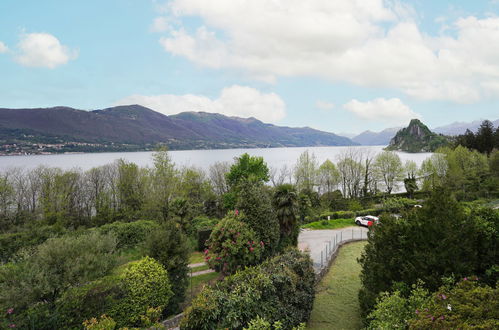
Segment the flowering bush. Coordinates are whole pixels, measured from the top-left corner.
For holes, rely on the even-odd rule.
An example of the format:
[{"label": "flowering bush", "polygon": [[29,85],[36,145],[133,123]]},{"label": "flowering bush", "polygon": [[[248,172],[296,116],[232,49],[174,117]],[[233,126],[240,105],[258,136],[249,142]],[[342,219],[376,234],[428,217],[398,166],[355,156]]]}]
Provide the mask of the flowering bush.
[{"label": "flowering bush", "polygon": [[259,240],[254,231],[245,223],[243,214],[238,214],[237,216],[235,212],[229,214],[215,226],[207,243],[208,248],[205,251],[205,260],[211,268],[226,274],[231,274],[244,267],[257,264],[261,259],[262,253],[265,248],[265,244]]},{"label": "flowering bush", "polygon": [[[313,304],[314,295],[315,275],[309,255],[301,252],[296,249],[289,249],[284,253],[266,261],[255,267],[249,267],[225,278],[214,287],[205,287],[201,293],[193,300],[191,306],[186,310],[181,325],[181,329],[241,329],[248,326],[252,329],[269,329],[266,325],[273,325],[273,329],[279,329],[280,325],[284,329],[293,329],[309,319]],[[255,320],[258,316],[264,320]]]},{"label": "flowering bush", "polygon": [[409,329],[499,329],[499,289],[480,285],[476,276],[464,278],[451,289],[442,288],[433,295],[433,299],[428,308],[423,310],[414,312],[414,317],[409,323]]}]

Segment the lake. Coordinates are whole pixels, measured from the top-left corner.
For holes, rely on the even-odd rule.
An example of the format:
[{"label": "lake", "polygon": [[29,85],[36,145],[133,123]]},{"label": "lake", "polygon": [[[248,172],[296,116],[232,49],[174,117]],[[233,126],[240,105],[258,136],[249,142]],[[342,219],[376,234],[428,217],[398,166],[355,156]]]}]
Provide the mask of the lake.
[{"label": "lake", "polygon": [[[201,169],[206,170],[215,162],[224,161],[232,162],[234,158],[246,152],[253,156],[262,156],[270,168],[280,169],[285,165],[289,168],[293,167],[301,153],[307,150],[314,153],[319,164],[328,159],[335,162],[338,155],[350,148],[375,154],[380,153],[385,146],[357,146],[355,147],[307,147],[285,148],[239,149],[197,150],[170,151],[171,158],[177,166],[194,166]],[[152,152],[117,152],[115,153],[96,153],[16,156],[0,156],[0,171],[13,167],[32,168],[42,165],[49,167],[58,167],[63,169],[80,168],[84,170],[111,163],[119,158],[135,163],[140,166],[152,166]],[[403,163],[407,160],[414,160],[419,166],[432,153],[409,153],[397,152]]]}]

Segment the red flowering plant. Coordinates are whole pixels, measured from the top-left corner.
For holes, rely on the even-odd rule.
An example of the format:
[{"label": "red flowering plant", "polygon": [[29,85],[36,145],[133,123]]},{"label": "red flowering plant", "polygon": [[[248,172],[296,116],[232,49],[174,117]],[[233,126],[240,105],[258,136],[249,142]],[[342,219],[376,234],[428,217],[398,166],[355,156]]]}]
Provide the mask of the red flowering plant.
[{"label": "red flowering plant", "polygon": [[234,273],[239,269],[249,266],[257,264],[261,261],[262,253],[265,248],[265,244],[259,240],[256,233],[244,221],[244,214],[241,213],[231,212],[215,226],[207,242],[208,247],[205,251],[205,259],[209,267],[226,275]]}]

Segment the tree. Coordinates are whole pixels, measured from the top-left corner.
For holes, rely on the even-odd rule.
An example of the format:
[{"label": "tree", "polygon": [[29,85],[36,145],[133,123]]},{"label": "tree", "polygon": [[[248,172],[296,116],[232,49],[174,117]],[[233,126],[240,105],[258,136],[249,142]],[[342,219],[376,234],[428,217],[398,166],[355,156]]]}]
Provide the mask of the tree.
[{"label": "tree", "polygon": [[436,152],[429,158],[425,159],[422,163],[419,173],[423,180],[423,189],[429,191],[433,190],[444,185],[444,180],[448,169],[448,165],[446,157],[443,153]]},{"label": "tree", "polygon": [[235,163],[231,166],[230,171],[227,175],[227,180],[231,188],[236,187],[243,181],[249,180],[262,183],[269,181],[269,170],[267,166],[262,157],[250,156],[247,152],[239,157],[235,157]]},{"label": "tree", "polygon": [[116,264],[116,258],[114,254],[116,246],[116,239],[110,235],[102,235],[96,232],[92,232],[78,237],[70,236],[50,239],[36,248],[33,254],[27,256],[19,262],[0,266],[0,307],[5,308],[13,308],[21,314],[28,308],[44,301],[52,307],[58,297],[68,288],[88,282],[106,275],[111,271]]},{"label": "tree", "polygon": [[136,164],[127,162],[123,160],[118,160],[118,180],[117,184],[119,204],[122,214],[125,218],[135,218],[143,206],[144,198],[144,187],[139,167]]},{"label": "tree", "polygon": [[296,246],[299,232],[299,229],[297,225],[298,201],[298,196],[293,186],[289,184],[284,184],[276,187],[273,198],[273,206],[276,211],[277,219],[279,220],[280,230],[280,250],[290,245]]},{"label": "tree", "polygon": [[489,120],[484,120],[481,125],[475,137],[476,147],[479,152],[486,153],[489,155],[494,148],[495,143],[494,138],[494,128],[493,124]]},{"label": "tree", "polygon": [[227,178],[227,174],[229,173],[230,169],[230,164],[227,162],[217,162],[210,166],[209,171],[209,177],[211,181],[213,187],[216,194],[220,197],[229,192],[229,186]]},{"label": "tree", "polygon": [[279,240],[279,224],[274,210],[272,207],[270,196],[263,185],[253,182],[245,182],[240,185],[240,191],[237,202],[236,207],[239,211],[245,214],[245,217],[241,220],[247,223],[256,233],[260,239],[265,245],[264,258],[272,255],[277,251]]},{"label": "tree", "polygon": [[205,251],[205,259],[210,267],[224,274],[232,274],[239,270],[243,269],[247,266],[255,265],[260,263],[264,250],[267,248],[266,244],[260,240],[257,234],[248,224],[245,220],[245,216],[242,211],[238,214],[231,212],[214,227],[207,244],[208,248]]},{"label": "tree", "polygon": [[323,164],[321,164],[318,170],[317,174],[318,180],[319,194],[330,193],[336,189],[339,183],[340,179],[340,174],[335,165],[330,160],[326,160]]},{"label": "tree", "polygon": [[466,212],[456,200],[452,198],[448,191],[437,189],[426,202],[423,208],[408,213],[404,218],[386,217],[381,218],[382,226],[377,227],[370,233],[366,247],[360,259],[362,267],[361,279],[362,287],[359,296],[363,313],[369,313],[380,293],[386,291],[390,291],[394,282],[402,282],[408,285],[416,284],[418,280],[422,280],[430,291],[437,290],[442,284],[442,278],[452,276],[463,277],[473,273],[483,278],[486,273],[497,261],[499,257],[496,245],[499,238],[498,233],[493,228],[493,223],[482,217]]},{"label": "tree", "polygon": [[407,160],[404,166],[405,177],[404,180],[404,184],[406,191],[408,194],[409,198],[412,198],[414,193],[418,188],[417,183],[417,177],[416,177],[418,170],[417,164],[413,161],[409,160]]},{"label": "tree", "polygon": [[390,194],[394,187],[397,181],[401,181],[403,173],[403,169],[401,161],[399,156],[395,152],[391,151],[384,151],[376,157],[375,164],[375,169],[376,173],[380,180],[384,185],[388,194]]},{"label": "tree", "polygon": [[361,162],[362,158],[358,150],[351,148],[338,155],[337,168],[340,174],[341,189],[344,197],[353,198],[360,197],[361,191],[361,184],[363,177],[363,166]]},{"label": "tree", "polygon": [[172,288],[173,296],[166,307],[168,313],[175,313],[179,311],[180,304],[184,301],[186,289],[188,285],[188,280],[189,246],[185,234],[171,221],[167,221],[160,229],[152,232],[149,236],[146,242],[146,247],[147,255],[161,263],[168,273],[169,282],[173,284]]},{"label": "tree", "polygon": [[294,174],[296,186],[299,191],[306,190],[313,191],[317,183],[316,181],[317,169],[318,166],[315,155],[307,150],[300,155],[294,168]]}]

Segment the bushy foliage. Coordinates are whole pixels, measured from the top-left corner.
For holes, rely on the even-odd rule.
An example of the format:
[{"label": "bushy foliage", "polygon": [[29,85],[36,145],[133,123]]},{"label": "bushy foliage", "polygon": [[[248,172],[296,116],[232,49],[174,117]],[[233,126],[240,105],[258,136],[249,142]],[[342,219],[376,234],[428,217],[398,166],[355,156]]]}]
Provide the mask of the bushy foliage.
[{"label": "bushy foliage", "polygon": [[108,276],[89,283],[80,287],[76,287],[69,290],[57,301],[58,327],[63,328],[77,327],[85,320],[90,319],[96,315],[106,314],[114,320],[118,327],[133,326],[150,326],[161,313],[167,305],[170,298],[173,295],[167,272],[161,264],[148,256],[138,261],[128,264],[120,270],[119,274]]},{"label": "bushy foliage", "polygon": [[270,324],[281,323],[283,328],[288,329],[308,320],[313,305],[315,277],[310,257],[306,254],[302,253],[295,249],[291,249],[280,255],[266,261],[258,266],[248,268],[224,279],[214,287],[206,287],[194,300],[191,306],[187,310],[181,325],[181,329],[211,329],[220,328],[241,329],[248,326],[258,315]]},{"label": "bushy foliage", "polygon": [[152,232],[146,242],[146,251],[147,255],[155,259],[165,268],[168,273],[169,281],[173,284],[172,288],[173,294],[166,309],[167,313],[174,313],[178,312],[180,303],[184,302],[185,293],[188,283],[188,278],[189,248],[187,238],[173,221],[169,221],[160,228]]},{"label": "bushy foliage", "polygon": [[[272,324],[268,321],[258,316],[258,317],[250,321],[247,328],[244,328],[244,330],[282,330],[283,328],[282,323],[279,321],[275,322]],[[297,326],[292,328],[291,330],[305,330],[305,325],[306,324],[302,323],[301,324]]]},{"label": "bushy foliage", "polygon": [[449,289],[443,288],[435,293],[431,302],[428,307],[414,312],[414,317],[409,323],[409,329],[499,329],[499,289],[486,286],[480,286],[475,276],[465,278],[454,287]]},{"label": "bushy foliage", "polygon": [[124,249],[136,246],[138,244],[144,242],[149,235],[153,232],[157,230],[159,226],[156,222],[152,221],[142,220],[137,221],[125,223],[126,222],[116,222],[99,227],[98,231],[104,234],[112,233],[116,237],[117,241],[117,249]]},{"label": "bushy foliage", "polygon": [[400,219],[388,217],[383,217],[381,221],[383,225],[370,232],[367,246],[360,260],[363,267],[361,276],[362,286],[359,296],[363,312],[368,313],[374,305],[379,292],[389,291],[394,282],[403,282],[410,285],[421,279],[430,290],[436,290],[441,284],[441,278],[453,275],[462,276],[472,273],[483,275],[499,258],[496,246],[499,236],[491,223],[479,217],[466,214],[460,205],[444,191],[437,191],[426,203],[423,208],[409,212],[406,217]]},{"label": "bushy foliage", "polygon": [[74,286],[91,281],[108,274],[117,262],[114,254],[116,243],[114,237],[97,233],[89,233],[78,237],[66,237],[50,239],[38,247],[33,254],[18,262],[4,265],[0,267],[0,308],[14,308],[20,324],[35,319],[40,320],[53,317],[51,309],[57,298],[66,290]]},{"label": "bushy foliage", "polygon": [[228,183],[232,188],[236,187],[241,183],[245,181],[251,181],[263,183],[269,181],[269,170],[267,166],[262,157],[251,156],[247,153],[235,158],[235,163],[231,166],[230,170],[226,175]]},{"label": "bushy foliage", "polygon": [[245,221],[245,215],[241,213],[237,215],[234,213],[229,213],[226,217],[217,224],[214,228],[207,243],[208,247],[205,251],[205,259],[210,267],[225,274],[231,274],[238,270],[248,266],[258,264],[261,260],[263,251],[265,250],[265,243],[258,240],[258,236]]},{"label": "bushy foliage", "polygon": [[390,329],[407,328],[409,322],[419,311],[423,311],[429,305],[431,296],[429,292],[422,287],[422,282],[418,285],[414,285],[408,297],[406,299],[401,292],[397,290],[391,293],[387,292],[382,293],[378,299],[375,308],[369,315],[370,322],[368,328],[369,329]]},{"label": "bushy foliage", "polygon": [[274,210],[271,203],[270,197],[263,185],[249,182],[245,182],[241,187],[236,208],[246,216],[240,221],[247,223],[252,230],[254,230],[257,236],[255,241],[262,241],[265,245],[264,258],[273,255],[278,248],[280,227]]},{"label": "bushy foliage", "polygon": [[101,315],[100,319],[92,318],[83,322],[83,324],[86,330],[111,330],[115,329],[116,325],[116,322],[111,318],[105,315]]},{"label": "bushy foliage", "polygon": [[272,202],[280,225],[280,234],[279,251],[289,246],[296,246],[298,241],[299,227],[297,224],[298,202],[298,196],[293,186],[289,184],[283,184],[276,187],[275,190]]},{"label": "bushy foliage", "polygon": [[168,278],[168,274],[164,267],[152,258],[146,257],[129,265],[120,278],[122,288],[126,295],[119,301],[118,305],[113,307],[113,313],[119,326],[144,326],[145,317],[149,308],[160,308],[161,310],[166,307],[170,298],[173,294],[171,290],[171,285]]},{"label": "bushy foliage", "polygon": [[0,262],[7,262],[16,256],[17,253],[24,249],[34,247],[46,241],[47,239],[63,235],[66,231],[63,227],[55,225],[50,226],[46,225],[47,226],[32,226],[34,227],[25,229],[27,230],[11,233],[0,234]]}]

